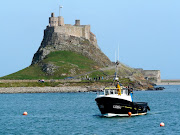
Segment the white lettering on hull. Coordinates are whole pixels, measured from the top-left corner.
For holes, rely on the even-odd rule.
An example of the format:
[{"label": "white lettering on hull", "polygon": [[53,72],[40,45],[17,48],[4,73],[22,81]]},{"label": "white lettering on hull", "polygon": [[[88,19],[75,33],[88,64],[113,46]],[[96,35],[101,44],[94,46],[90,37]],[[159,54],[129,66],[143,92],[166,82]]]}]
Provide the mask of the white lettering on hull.
[{"label": "white lettering on hull", "polygon": [[119,105],[113,105],[113,108],[116,109],[121,109],[121,106]]}]

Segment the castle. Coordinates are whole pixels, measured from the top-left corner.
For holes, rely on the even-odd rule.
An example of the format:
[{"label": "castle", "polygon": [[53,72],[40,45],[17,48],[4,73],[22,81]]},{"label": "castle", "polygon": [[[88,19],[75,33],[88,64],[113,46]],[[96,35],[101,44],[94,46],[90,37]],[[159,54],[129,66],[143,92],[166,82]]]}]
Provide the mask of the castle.
[{"label": "castle", "polygon": [[97,42],[96,36],[90,31],[90,25],[80,25],[80,20],[75,20],[75,24],[74,25],[68,24],[64,24],[64,18],[61,16],[55,17],[55,14],[53,13],[51,13],[51,17],[49,17],[49,26],[47,27],[51,27],[52,30],[53,28],[53,32],[61,34],[69,35],[77,37],[81,37],[89,40],[97,47],[98,47]]},{"label": "castle", "polygon": [[112,64],[112,63],[109,59],[100,49],[97,43],[97,41],[96,36],[92,33],[90,29],[90,25],[82,25],[80,24],[80,20],[75,20],[75,24],[73,25],[64,23],[64,18],[61,16],[55,17],[54,13],[51,13],[51,17],[49,17],[49,24],[44,31],[44,34],[43,39],[40,46],[38,50],[34,55],[32,62],[32,66],[34,64],[40,63],[42,66],[42,60],[50,53],[54,51],[69,51],[77,53],[82,55],[96,62],[101,66],[107,66]]}]

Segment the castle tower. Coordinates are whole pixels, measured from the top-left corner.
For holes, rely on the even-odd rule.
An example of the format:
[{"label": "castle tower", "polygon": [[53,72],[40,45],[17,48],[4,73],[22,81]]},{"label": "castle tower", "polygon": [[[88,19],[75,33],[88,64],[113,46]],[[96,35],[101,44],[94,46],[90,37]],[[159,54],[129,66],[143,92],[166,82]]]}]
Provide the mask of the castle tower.
[{"label": "castle tower", "polygon": [[55,14],[53,13],[51,13],[51,17],[55,17]]},{"label": "castle tower", "polygon": [[75,26],[80,26],[80,20],[75,20]]},{"label": "castle tower", "polygon": [[59,18],[55,17],[54,13],[51,13],[51,17],[49,17],[49,23],[50,27],[58,26],[58,19]]},{"label": "castle tower", "polygon": [[51,17],[49,17],[49,23],[50,27],[59,26],[64,26],[65,25],[64,22],[64,18],[62,16],[56,17],[55,17],[54,13],[51,13]]},{"label": "castle tower", "polygon": [[65,25],[64,22],[64,18],[61,16],[59,16],[58,19],[58,26],[64,26]]}]

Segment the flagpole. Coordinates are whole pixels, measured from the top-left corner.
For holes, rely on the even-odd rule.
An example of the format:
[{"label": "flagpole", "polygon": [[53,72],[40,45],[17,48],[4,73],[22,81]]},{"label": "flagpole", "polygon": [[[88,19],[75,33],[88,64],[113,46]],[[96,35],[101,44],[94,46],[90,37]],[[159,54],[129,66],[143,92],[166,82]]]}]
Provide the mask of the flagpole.
[{"label": "flagpole", "polygon": [[59,17],[60,15],[60,11],[62,7],[63,9],[63,6],[59,6]]}]

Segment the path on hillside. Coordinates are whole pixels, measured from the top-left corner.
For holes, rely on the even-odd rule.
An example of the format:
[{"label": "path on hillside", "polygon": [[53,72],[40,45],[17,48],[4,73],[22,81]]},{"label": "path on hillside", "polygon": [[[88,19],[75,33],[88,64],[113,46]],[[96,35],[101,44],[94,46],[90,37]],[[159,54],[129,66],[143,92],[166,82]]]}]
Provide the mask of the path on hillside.
[{"label": "path on hillside", "polygon": [[115,66],[108,66],[110,67],[101,68],[97,70],[90,71],[85,73],[74,76],[72,77],[74,78],[78,78],[78,77],[87,75],[97,71],[99,71],[103,72],[104,75],[107,76],[109,76],[105,73],[104,72],[106,70],[116,69],[115,68]]},{"label": "path on hillside", "polygon": [[[78,77],[87,75],[92,73],[98,71],[102,72],[105,76],[109,76],[103,71],[110,70],[114,70],[115,72],[115,67],[116,69],[115,64],[114,66],[104,67],[106,68],[101,68],[97,70],[90,71],[85,73],[74,76],[72,77],[77,78],[78,78]],[[129,69],[124,67],[125,66],[118,65],[118,68],[123,68],[124,70],[124,68],[130,72],[131,72]]]}]

